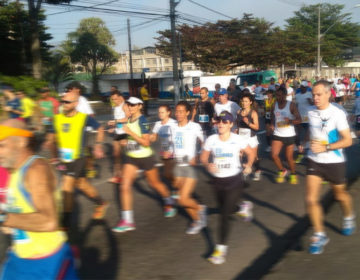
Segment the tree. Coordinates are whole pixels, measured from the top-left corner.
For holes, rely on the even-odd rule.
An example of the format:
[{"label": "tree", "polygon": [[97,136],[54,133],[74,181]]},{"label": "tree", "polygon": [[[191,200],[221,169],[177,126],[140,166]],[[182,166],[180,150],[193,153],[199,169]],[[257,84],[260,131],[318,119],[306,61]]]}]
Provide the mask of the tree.
[{"label": "tree", "polygon": [[50,4],[70,3],[73,0],[27,0],[28,4],[28,9],[29,21],[30,25],[31,45],[32,66],[33,76],[39,80],[42,76],[42,63],[41,48],[41,44],[39,30],[39,25],[38,23],[40,18],[41,12],[41,6],[43,2]]},{"label": "tree", "polygon": [[[337,66],[343,62],[342,56],[345,50],[350,49],[356,46],[360,43],[359,37],[360,25],[356,23],[351,22],[351,13],[343,13],[344,5],[323,3],[320,6],[321,15],[320,19],[321,23],[321,34],[326,33],[322,36],[321,43],[321,55],[324,62],[330,66]],[[307,6],[303,6],[299,11],[295,12],[295,15],[287,20],[286,31],[291,41],[295,45],[297,61],[303,64],[312,64],[316,63],[317,49],[318,7],[318,5],[311,5]]]},{"label": "tree", "polygon": [[71,67],[69,59],[60,52],[56,52],[52,55],[51,59],[46,68],[46,71],[44,77],[46,80],[52,83],[56,92],[58,92],[58,87],[60,83],[60,82],[72,80],[73,76]]},{"label": "tree", "polygon": [[[31,44],[30,25],[28,12],[24,8],[22,4],[18,2],[10,2],[6,0],[0,0],[0,52],[2,57],[1,62],[1,67],[0,72],[7,75],[21,75],[26,74],[30,71],[28,65],[31,65],[31,53],[30,48]],[[49,48],[51,47],[45,42],[52,38],[50,34],[46,33],[46,28],[43,22],[45,19],[43,12],[40,12],[38,18],[38,27],[40,43],[40,49],[41,55],[45,61],[49,59]]]},{"label": "tree", "polygon": [[98,18],[86,18],[81,21],[78,29],[74,32],[69,34],[67,41],[64,42],[61,48],[69,54],[72,64],[80,63],[92,77],[93,94],[97,94],[99,92],[98,81],[99,76],[109,69],[112,65],[118,61],[118,54],[110,47],[115,45],[115,40],[103,21]]}]

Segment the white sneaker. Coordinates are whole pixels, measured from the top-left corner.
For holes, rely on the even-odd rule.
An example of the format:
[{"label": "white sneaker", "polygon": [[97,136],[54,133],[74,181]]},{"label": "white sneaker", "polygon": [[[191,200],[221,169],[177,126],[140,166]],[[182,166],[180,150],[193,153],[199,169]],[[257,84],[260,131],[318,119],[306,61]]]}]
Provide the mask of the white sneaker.
[{"label": "white sneaker", "polygon": [[218,264],[216,265],[222,264],[224,263],[226,259],[225,260],[226,255],[225,253],[220,251],[216,249],[215,250],[212,254],[208,259],[208,261],[214,264]]},{"label": "white sneaker", "polygon": [[186,231],[186,234],[193,235],[198,234],[203,228],[204,227],[201,221],[202,220],[197,220],[199,221],[194,221],[189,227]]},{"label": "white sneaker", "polygon": [[261,170],[257,170],[259,171],[255,171],[253,179],[253,181],[260,181],[261,175]]},{"label": "white sneaker", "polygon": [[252,212],[253,207],[253,203],[250,201],[243,201],[240,205],[240,210],[236,214],[244,218],[245,221],[250,222],[253,218],[253,210]]}]

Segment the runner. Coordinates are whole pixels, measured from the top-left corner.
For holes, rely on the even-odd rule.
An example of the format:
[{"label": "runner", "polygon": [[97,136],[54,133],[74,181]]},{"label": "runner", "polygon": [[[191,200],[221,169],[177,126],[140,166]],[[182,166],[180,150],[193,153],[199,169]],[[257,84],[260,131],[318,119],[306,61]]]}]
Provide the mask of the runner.
[{"label": "runner", "polygon": [[298,148],[298,155],[296,159],[296,163],[301,163],[304,157],[305,149],[309,139],[308,111],[311,105],[313,105],[311,89],[308,86],[307,82],[303,81],[300,86],[300,90],[296,93],[295,98],[296,103],[298,111],[301,117],[301,124],[296,125],[296,144]]},{"label": "runner", "polygon": [[46,160],[35,155],[33,151],[34,138],[32,132],[26,130],[25,124],[18,120],[7,120],[0,125],[0,164],[12,172],[8,187],[6,205],[6,212],[0,210],[0,226],[12,228],[13,244],[2,270],[0,279],[77,279],[74,267],[74,261],[70,247],[66,242],[66,236],[63,232],[58,230],[56,203],[56,176]]},{"label": "runner", "polygon": [[4,86],[4,88],[2,90],[6,99],[5,108],[4,106],[4,111],[8,112],[8,117],[16,119],[16,118],[20,118],[20,117],[22,113],[21,107],[21,103],[19,99],[16,96],[13,91],[13,88],[10,86]]},{"label": "runner", "polygon": [[353,120],[355,120],[355,131],[356,135],[360,140],[360,96],[356,98],[353,110]]},{"label": "runner", "polygon": [[37,101],[40,111],[41,122],[44,128],[44,132],[48,132],[48,131],[51,127],[54,115],[58,113],[59,106],[60,104],[58,100],[50,96],[50,92],[49,88],[42,88],[38,91],[40,94],[41,98]]},{"label": "runner", "polygon": [[127,123],[128,118],[130,114],[129,115],[129,110],[127,105],[125,104],[125,100],[122,95],[119,91],[116,90],[112,92],[111,101],[114,106],[113,108],[114,120],[109,120],[108,125],[114,127],[113,150],[114,163],[113,170],[113,177],[108,180],[108,182],[113,183],[120,183],[122,174],[121,173],[121,147],[125,145],[127,137],[127,135],[122,128],[124,123]]},{"label": "runner", "polygon": [[[231,132],[231,127],[234,123],[234,119],[231,113],[224,111],[217,117],[218,125],[218,134],[212,135],[206,140],[203,151],[201,155],[201,161],[208,170],[214,176],[213,183],[216,197],[220,214],[219,221],[219,227],[218,242],[213,253],[208,259],[212,264],[221,264],[225,262],[227,251],[227,244],[230,228],[230,218],[233,213],[237,211],[237,203],[241,195],[244,182],[242,173],[247,174],[251,174],[251,167],[255,156],[252,149],[248,145],[246,141],[238,135]],[[247,155],[248,161],[243,170],[240,161],[240,153],[242,150]],[[210,162],[210,155],[212,155],[214,161]]]},{"label": "runner", "polygon": [[268,147],[266,148],[266,152],[270,152],[271,150],[271,137],[272,133],[271,124],[271,115],[272,109],[276,100],[274,96],[274,92],[273,90],[269,90],[265,93],[267,94],[267,99],[265,99],[265,119],[266,135],[266,139]]},{"label": "runner", "polygon": [[[173,157],[174,155],[174,149],[172,139],[172,132],[177,123],[174,119],[171,118],[171,109],[169,105],[160,105],[158,111],[158,116],[160,120],[156,122],[154,127],[152,131],[152,134],[150,138],[151,142],[155,142],[155,141],[159,140],[160,144],[160,154],[163,164],[164,172],[164,176],[168,181],[172,185],[174,181],[174,177],[173,170],[175,165],[175,161]],[[169,153],[165,159],[165,153]]]},{"label": "runner", "polygon": [[266,92],[265,88],[261,86],[260,82],[258,81],[256,81],[254,90],[255,98],[255,102],[257,103],[257,107],[260,109],[262,109],[264,106],[264,95]]},{"label": "runner", "polygon": [[176,209],[173,207],[174,203],[166,186],[160,181],[157,168],[155,166],[155,159],[150,144],[150,133],[146,118],[140,113],[143,105],[143,101],[135,97],[130,97],[126,102],[129,108],[130,117],[127,123],[123,126],[123,130],[128,134],[126,158],[122,170],[122,174],[126,174],[123,178],[120,187],[120,197],[122,208],[121,219],[118,223],[112,230],[116,232],[122,232],[131,231],[136,229],[134,220],[132,186],[136,178],[137,170],[141,169],[145,171],[146,178],[151,187],[152,187],[162,196],[164,203],[164,217],[174,217],[176,214]]},{"label": "runner", "polygon": [[68,91],[62,98],[61,102],[63,105],[62,113],[55,115],[53,123],[53,131],[49,136],[49,142],[47,146],[52,146],[56,140],[61,162],[66,168],[62,177],[63,205],[63,214],[62,225],[65,230],[70,229],[71,215],[73,210],[74,192],[74,188],[81,190],[87,197],[93,201],[96,205],[92,218],[95,219],[102,219],[104,216],[109,203],[103,201],[98,192],[89,182],[86,178],[85,169],[84,143],[86,139],[85,129],[88,125],[97,131],[97,141],[94,150],[95,157],[99,158],[103,157],[102,145],[104,137],[104,133],[103,129],[95,119],[88,115],[79,112],[75,109],[78,105],[78,95],[73,91]]},{"label": "runner", "polygon": [[196,163],[196,144],[198,139],[202,144],[203,140],[203,133],[200,125],[191,121],[188,121],[191,111],[191,107],[189,103],[185,101],[181,101],[176,105],[175,112],[176,119],[178,123],[172,133],[172,137],[174,145],[174,150],[176,165],[174,172],[175,180],[173,186],[179,190],[179,198],[178,202],[186,211],[192,220],[192,223],[186,231],[187,234],[196,234],[200,232],[202,228],[206,227],[206,205],[201,205],[196,201],[191,196],[195,188],[198,179],[197,172],[194,167]]},{"label": "runner", "polygon": [[[219,115],[222,111],[226,111],[230,112],[233,116],[234,119],[236,119],[237,115],[237,113],[240,109],[239,105],[236,103],[232,101],[228,100],[228,94],[226,90],[225,89],[221,89],[219,93],[219,102],[215,104],[214,108],[216,116],[220,116]],[[232,128],[234,130],[236,129],[236,125],[234,124]]]},{"label": "runner", "polygon": [[203,86],[200,90],[200,101],[196,99],[194,108],[193,108],[191,120],[193,122],[199,123],[201,127],[205,137],[207,137],[211,135],[213,131],[212,130],[212,124],[211,120],[213,119],[214,113],[214,107],[208,95],[208,88],[204,87]]},{"label": "runner", "polygon": [[261,172],[259,164],[258,153],[258,146],[259,144],[256,133],[259,129],[259,120],[258,115],[256,111],[252,109],[253,100],[253,96],[249,93],[242,96],[241,103],[242,107],[238,115],[236,120],[238,128],[238,133],[242,141],[248,144],[253,153],[255,157],[255,162],[254,164],[255,170],[253,178],[254,181],[259,181],[261,176]]},{"label": "runner", "polygon": [[329,103],[330,95],[330,84],[326,81],[320,81],[314,84],[313,91],[314,102],[315,104],[308,113],[309,119],[311,146],[308,156],[308,160],[306,182],[306,198],[307,208],[314,231],[309,249],[310,254],[322,254],[325,245],[330,241],[324,232],[323,217],[323,212],[319,201],[321,193],[322,181],[325,180],[331,184],[336,199],[340,202],[344,217],[343,222],[342,234],[347,235],[353,234],[355,230],[355,218],[352,206],[352,198],[346,190],[345,163],[345,159],[342,149],[351,146],[352,140],[348,123],[344,112],[333,105]]},{"label": "runner", "polygon": [[278,175],[276,179],[277,183],[283,183],[288,174],[288,170],[284,168],[279,155],[283,146],[285,146],[285,152],[287,161],[291,172],[290,179],[291,184],[298,184],[297,176],[295,172],[295,163],[293,159],[293,154],[296,135],[294,125],[301,123],[301,118],[294,103],[290,102],[286,100],[287,93],[286,88],[280,87],[276,92],[276,101],[272,113],[272,128],[273,132],[272,147],[272,157],[276,166],[278,169]]},{"label": "runner", "polygon": [[25,122],[27,125],[31,125],[32,123],[32,118],[34,114],[34,109],[36,105],[36,104],[30,97],[26,96],[25,92],[23,91],[17,91],[16,94],[17,98],[20,100],[21,106],[21,110],[22,112],[21,117]]}]

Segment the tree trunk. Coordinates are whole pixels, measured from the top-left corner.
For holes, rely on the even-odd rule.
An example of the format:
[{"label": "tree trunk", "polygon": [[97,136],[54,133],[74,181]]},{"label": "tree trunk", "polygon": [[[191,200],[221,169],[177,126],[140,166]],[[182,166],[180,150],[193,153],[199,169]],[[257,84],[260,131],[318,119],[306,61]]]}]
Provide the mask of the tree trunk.
[{"label": "tree trunk", "polygon": [[31,40],[31,47],[32,67],[32,71],[33,77],[37,79],[41,79],[42,77],[42,63],[40,47],[40,42],[38,30],[38,13],[29,0],[29,16],[30,20]]}]

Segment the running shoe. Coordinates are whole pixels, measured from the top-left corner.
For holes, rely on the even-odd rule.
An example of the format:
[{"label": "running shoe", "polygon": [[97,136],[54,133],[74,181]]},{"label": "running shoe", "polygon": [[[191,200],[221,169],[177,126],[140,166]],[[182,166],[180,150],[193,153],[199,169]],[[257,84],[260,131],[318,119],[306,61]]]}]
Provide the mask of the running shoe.
[{"label": "running shoe", "polygon": [[300,164],[302,161],[304,157],[304,155],[299,153],[295,161],[296,164]]},{"label": "running shoe", "polygon": [[136,229],[135,225],[134,223],[130,223],[125,220],[121,220],[117,225],[116,227],[112,228],[112,231],[117,232],[123,232],[132,231]]},{"label": "running shoe", "polygon": [[277,175],[276,182],[279,183],[283,183],[288,174],[288,170],[284,169],[284,170],[278,172],[278,177]]},{"label": "running shoe", "polygon": [[314,234],[313,235],[311,238],[311,243],[309,249],[309,253],[312,254],[321,254],[323,251],[325,246],[329,241],[330,240],[326,235],[322,235]]},{"label": "running shoe", "polygon": [[186,234],[193,235],[198,234],[203,228],[204,227],[202,221],[198,220],[199,221],[194,221],[189,227],[186,231]]},{"label": "running shoe", "polygon": [[343,235],[348,236],[352,235],[355,231],[356,227],[355,218],[351,218],[347,219],[344,218],[343,220],[342,233]]},{"label": "running shoe", "polygon": [[208,261],[212,263],[213,264],[222,264],[224,263],[226,259],[225,260],[226,255],[225,253],[218,250],[215,250],[212,254],[208,259]]},{"label": "running shoe", "polygon": [[199,212],[199,217],[202,224],[204,228],[205,227],[207,226],[207,207],[205,205],[201,205],[201,210]]},{"label": "running shoe", "polygon": [[250,201],[243,201],[239,206],[240,209],[239,210],[236,214],[244,218],[244,221],[249,222],[253,219],[253,203]]},{"label": "running shoe", "polygon": [[290,184],[294,184],[292,185],[298,184],[298,179],[296,174],[291,174],[290,177]]},{"label": "running shoe", "polygon": [[103,204],[101,205],[96,206],[94,210],[94,212],[92,216],[92,218],[98,220],[103,219],[106,213],[107,209],[109,205],[109,203],[107,202],[103,202]]},{"label": "running shoe", "polygon": [[175,200],[179,199],[179,194],[177,190],[173,190],[175,191],[172,191],[171,197]]},{"label": "running shoe", "polygon": [[166,205],[165,207],[164,205],[164,217],[169,218],[170,218],[174,217],[177,213],[177,209],[174,207],[170,205]]},{"label": "running shoe", "polygon": [[258,170],[254,172],[253,182],[254,181],[260,181],[261,175],[261,170]]}]

